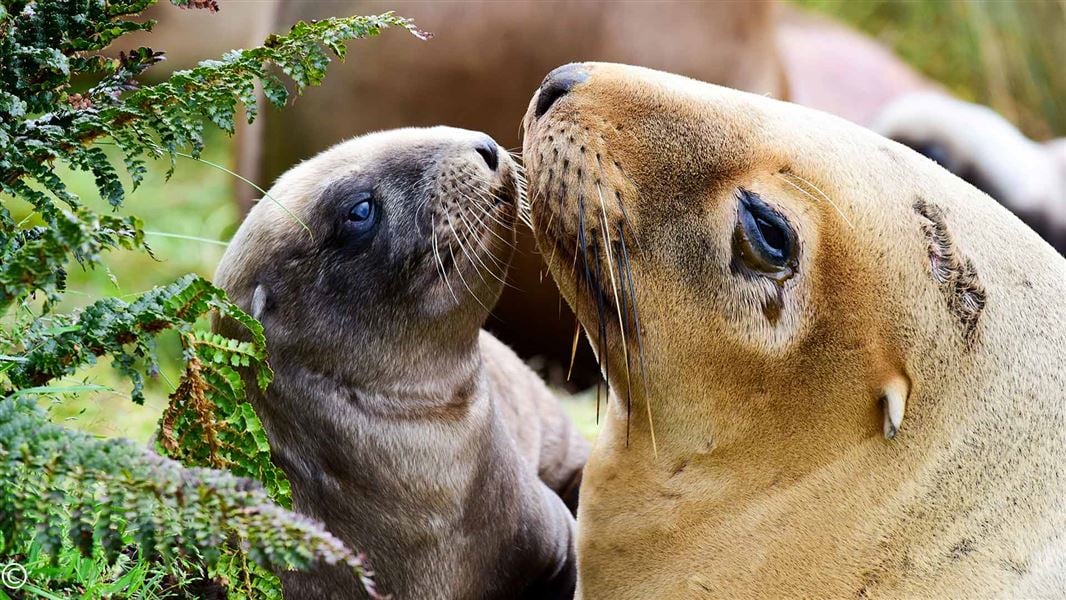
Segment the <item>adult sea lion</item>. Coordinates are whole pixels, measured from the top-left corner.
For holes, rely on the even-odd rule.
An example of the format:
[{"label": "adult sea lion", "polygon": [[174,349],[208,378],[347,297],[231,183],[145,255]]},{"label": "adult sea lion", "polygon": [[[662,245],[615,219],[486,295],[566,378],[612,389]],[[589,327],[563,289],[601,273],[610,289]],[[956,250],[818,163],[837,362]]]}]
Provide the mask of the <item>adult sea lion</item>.
[{"label": "adult sea lion", "polygon": [[1066,343],[1066,260],[995,201],[913,151],[851,123],[813,110],[652,70],[589,62],[556,68],[535,93],[523,122],[534,231],[553,275],[599,353],[613,393],[585,475],[578,523],[579,594],[585,598],[1059,596],[1066,593]]},{"label": "adult sea lion", "polygon": [[[218,269],[217,280],[235,302],[263,323],[274,379],[266,393],[250,397],[268,432],[274,458],[291,481],[295,509],[318,519],[354,550],[366,552],[375,569],[378,590],[402,598],[569,597],[574,587],[573,517],[559,495],[573,497],[588,448],[545,386],[509,349],[479,329],[500,292],[513,238],[513,221],[521,195],[517,167],[492,139],[481,133],[442,127],[377,133],[343,142],[283,174],[240,227]],[[322,567],[310,573],[283,573],[286,595],[295,598],[349,598],[359,595],[360,584],[348,569]],[[233,336],[240,328],[225,320],[217,327]]]}]

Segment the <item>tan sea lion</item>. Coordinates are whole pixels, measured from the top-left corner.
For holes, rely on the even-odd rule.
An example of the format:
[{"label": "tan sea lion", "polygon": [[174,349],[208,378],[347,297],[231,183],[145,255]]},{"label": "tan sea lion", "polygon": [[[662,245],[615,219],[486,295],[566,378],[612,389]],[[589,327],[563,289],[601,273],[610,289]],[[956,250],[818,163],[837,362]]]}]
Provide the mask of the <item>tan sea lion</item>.
[{"label": "tan sea lion", "polygon": [[655,71],[613,64],[569,64],[550,73],[533,98],[524,120],[524,148],[535,233],[552,273],[602,358],[612,391],[603,425],[585,473],[578,521],[579,593],[583,598],[968,597],[1061,597],[1066,591],[1066,260],[995,201],[908,148],[839,118],[794,105]]},{"label": "tan sea lion", "polygon": [[[508,348],[480,329],[500,291],[513,240],[520,181],[514,161],[486,134],[441,127],[376,133],[344,142],[289,170],[249,214],[232,241],[218,269],[217,281],[235,302],[263,323],[274,378],[265,395],[252,392],[251,399],[267,430],[274,458],[291,481],[295,509],[319,520],[350,547],[366,553],[375,570],[378,590],[398,598],[569,598],[574,587],[573,517],[559,495],[573,499],[588,449],[546,387]],[[282,574],[286,595],[292,598],[359,598],[361,585],[347,569],[324,567],[311,572]],[[217,328],[233,336],[240,328],[224,320]]]}]

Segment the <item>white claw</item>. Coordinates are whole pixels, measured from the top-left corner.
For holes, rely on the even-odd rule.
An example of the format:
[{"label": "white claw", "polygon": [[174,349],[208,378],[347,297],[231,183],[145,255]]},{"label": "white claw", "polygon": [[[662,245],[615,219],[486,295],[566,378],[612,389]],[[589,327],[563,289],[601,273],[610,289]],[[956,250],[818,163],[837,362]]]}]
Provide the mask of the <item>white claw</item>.
[{"label": "white claw", "polygon": [[897,376],[891,380],[883,387],[881,399],[884,412],[884,435],[886,439],[892,440],[899,431],[904,416],[908,393],[908,384],[903,377]]}]

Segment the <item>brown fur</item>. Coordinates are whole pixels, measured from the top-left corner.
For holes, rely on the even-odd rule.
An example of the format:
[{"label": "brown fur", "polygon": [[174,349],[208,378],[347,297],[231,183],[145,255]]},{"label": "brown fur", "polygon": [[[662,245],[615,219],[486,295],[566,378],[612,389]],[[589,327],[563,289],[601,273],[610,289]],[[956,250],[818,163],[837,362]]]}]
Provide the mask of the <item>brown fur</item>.
[{"label": "brown fur", "polygon": [[[536,119],[536,95],[526,116],[524,149],[536,235],[553,275],[609,368],[612,397],[586,471],[579,514],[579,594],[586,598],[932,597],[1059,596],[1066,592],[1066,371],[1062,363],[1066,343],[1066,260],[992,199],[910,150],[840,119],[816,111],[659,72],[619,65],[588,63],[587,78]],[[752,190],[790,222],[799,240],[794,274],[780,283],[733,268],[738,189]],[[587,239],[603,240],[603,224],[627,241],[639,318],[606,319],[605,340],[596,333],[602,319],[583,276],[576,240],[583,222]],[[607,282],[609,316],[626,300]],[[893,401],[903,419],[888,427],[885,411]],[[781,306],[777,320],[764,311],[769,299]]]},{"label": "brown fur", "polygon": [[[448,128],[387,131],[344,142],[289,170],[249,214],[220,264],[216,280],[236,303],[263,322],[274,379],[265,395],[253,391],[250,397],[267,430],[274,457],[291,481],[295,508],[320,520],[353,550],[367,553],[381,591],[403,598],[567,597],[574,590],[573,517],[556,492],[571,499],[572,482],[579,479],[588,449],[544,384],[507,347],[479,329],[502,286],[495,270],[506,266],[511,247],[493,241],[513,239],[512,220],[519,192],[514,163],[499,152],[499,169],[488,168],[475,149],[487,139],[483,134]],[[311,572],[283,574],[286,596],[294,598],[348,598],[359,595],[359,584],[347,569],[322,567]],[[369,190],[377,203],[378,226],[371,235],[355,234],[347,215],[352,199]],[[234,335],[241,327],[224,320],[217,329]],[[451,259],[447,267],[434,261],[441,252]]]}]

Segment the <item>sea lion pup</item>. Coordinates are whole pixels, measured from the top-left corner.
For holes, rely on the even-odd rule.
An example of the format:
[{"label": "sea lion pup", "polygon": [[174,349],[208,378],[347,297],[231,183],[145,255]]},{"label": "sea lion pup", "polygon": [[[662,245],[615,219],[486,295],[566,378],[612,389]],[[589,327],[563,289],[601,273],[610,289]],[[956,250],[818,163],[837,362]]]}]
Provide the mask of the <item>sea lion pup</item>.
[{"label": "sea lion pup", "polygon": [[[566,597],[574,593],[573,518],[561,499],[537,475],[565,493],[575,486],[587,449],[541,381],[508,349],[480,329],[501,289],[520,191],[516,164],[487,135],[444,127],[376,133],[344,142],[295,167],[280,178],[240,227],[218,269],[217,280],[235,302],[263,323],[274,378],[265,395],[250,396],[268,432],[274,458],[291,481],[295,509],[319,519],[351,548],[368,554],[379,591],[400,598]],[[360,597],[360,583],[348,569],[323,567],[310,573],[283,574],[286,595],[295,599]],[[218,327],[232,335],[238,328],[224,321]]]},{"label": "sea lion pup", "polygon": [[995,201],[918,154],[857,125],[810,109],[641,68],[590,62],[558,68],[541,85],[524,119],[524,151],[535,231],[554,277],[602,357],[612,392],[604,423],[585,471],[578,522],[579,595],[586,598],[999,597],[1062,596],[1066,591],[1066,298],[1066,260]]}]

